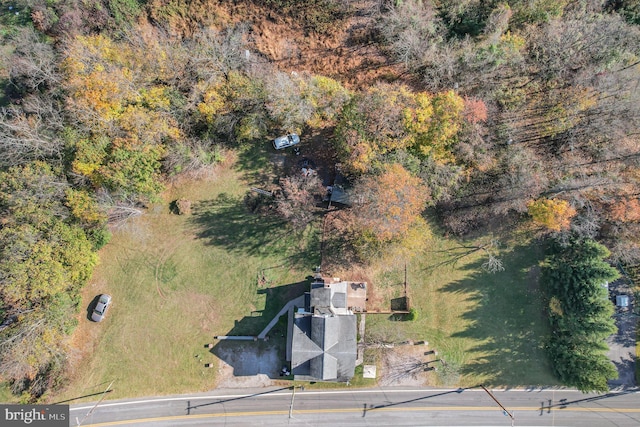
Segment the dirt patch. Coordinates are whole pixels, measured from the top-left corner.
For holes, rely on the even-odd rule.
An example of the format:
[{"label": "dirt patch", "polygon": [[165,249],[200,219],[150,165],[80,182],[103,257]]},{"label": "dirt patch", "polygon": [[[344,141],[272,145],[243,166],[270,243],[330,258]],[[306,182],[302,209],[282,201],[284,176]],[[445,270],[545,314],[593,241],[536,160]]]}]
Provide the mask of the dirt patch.
[{"label": "dirt patch", "polygon": [[355,265],[346,270],[340,269],[336,269],[333,271],[326,273],[334,277],[339,277],[345,280],[357,282],[363,282],[372,283],[368,269],[366,267]]},{"label": "dirt patch", "polygon": [[380,349],[380,368],[378,384],[381,386],[424,386],[434,384],[433,371],[425,371],[426,368],[439,367],[439,362],[426,363],[438,358],[432,355],[425,355],[429,348],[423,344],[407,344],[388,349]]},{"label": "dirt patch", "polygon": [[235,22],[251,22],[250,41],[253,48],[284,71],[306,72],[323,75],[333,78],[352,88],[363,87],[383,78],[394,79],[401,75],[401,67],[391,61],[376,41],[373,29],[378,3],[368,0],[351,3],[350,17],[335,26],[329,34],[310,33],[302,27],[300,23],[289,17],[278,15],[271,9],[251,3],[237,2],[220,2],[217,14],[221,16],[231,16]]},{"label": "dirt patch", "polygon": [[105,279],[101,279],[84,287],[81,293],[82,299],[81,310],[77,317],[78,321],[78,325],[69,339],[70,355],[67,370],[70,377],[72,378],[79,364],[95,351],[98,343],[97,339],[102,330],[98,324],[89,320],[88,310],[92,301],[96,295],[103,293],[107,287]]},{"label": "dirt patch", "polygon": [[382,311],[386,311],[390,310],[389,297],[385,292],[380,292],[380,289],[373,284],[367,284],[367,311],[374,312]]},{"label": "dirt patch", "polygon": [[307,160],[311,167],[315,170],[322,182],[325,186],[333,184],[336,173],[336,165],[338,162],[335,151],[331,146],[330,142],[333,136],[332,129],[310,129],[310,133],[301,134],[302,142],[299,146],[299,155],[291,155],[287,156],[285,166],[286,173],[290,175],[300,174],[302,166],[301,162]]}]

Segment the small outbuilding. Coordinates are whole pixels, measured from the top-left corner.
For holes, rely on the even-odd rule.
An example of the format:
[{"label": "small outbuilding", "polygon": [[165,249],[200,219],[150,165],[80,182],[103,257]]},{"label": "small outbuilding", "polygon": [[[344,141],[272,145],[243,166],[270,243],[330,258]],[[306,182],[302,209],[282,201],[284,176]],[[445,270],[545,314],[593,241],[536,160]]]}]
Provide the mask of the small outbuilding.
[{"label": "small outbuilding", "polygon": [[627,295],[617,295],[616,298],[616,306],[619,307],[624,308],[629,306],[629,296]]}]

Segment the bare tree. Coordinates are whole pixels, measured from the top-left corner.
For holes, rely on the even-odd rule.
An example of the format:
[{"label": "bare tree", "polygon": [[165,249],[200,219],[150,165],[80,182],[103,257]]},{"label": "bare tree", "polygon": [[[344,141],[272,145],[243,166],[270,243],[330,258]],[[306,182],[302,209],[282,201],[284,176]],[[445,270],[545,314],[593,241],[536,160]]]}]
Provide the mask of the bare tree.
[{"label": "bare tree", "polygon": [[388,12],[381,16],[378,26],[379,30],[399,60],[409,69],[415,69],[425,64],[432,63],[439,57],[439,46],[442,41],[443,28],[436,9],[430,1],[425,2],[413,0],[409,0],[391,5]]},{"label": "bare tree", "polygon": [[132,219],[141,216],[144,212],[144,208],[139,202],[137,197],[133,195],[122,197],[116,197],[104,188],[98,191],[96,196],[100,207],[107,212],[108,224],[116,228],[124,226]]},{"label": "bare tree", "polygon": [[183,141],[169,146],[162,161],[164,170],[171,175],[179,173],[193,173],[197,174],[204,171],[222,159],[223,155],[220,147],[218,144],[206,139],[196,138],[187,138]]},{"label": "bare tree", "polygon": [[[14,106],[0,110],[0,166],[8,167],[27,163],[33,160],[44,159],[61,159],[64,143],[51,126],[57,127],[61,125],[62,121],[58,113],[53,109],[46,111],[41,110],[33,114],[26,114],[17,107]],[[31,99],[28,105],[29,108],[34,107],[52,108],[46,101]],[[52,113],[49,117],[46,113]]]},{"label": "bare tree", "polygon": [[510,7],[505,4],[499,4],[496,8],[492,10],[485,24],[483,32],[489,43],[495,44],[499,42],[500,38],[507,30],[509,26],[509,21],[513,13]]},{"label": "bare tree", "polygon": [[10,41],[16,47],[10,60],[10,77],[12,82],[16,85],[29,91],[43,90],[47,89],[52,90],[57,88],[62,79],[57,67],[58,61],[57,56],[51,44],[47,43],[41,41],[39,36],[33,28],[29,27],[22,27]]},{"label": "bare tree", "polygon": [[291,176],[281,179],[280,183],[282,191],[276,196],[276,210],[278,214],[288,221],[297,229],[303,229],[313,220],[316,209],[316,200],[322,193],[323,189],[321,181],[316,174],[311,174],[306,176],[302,175]]},{"label": "bare tree", "polygon": [[248,62],[244,38],[248,29],[246,25],[238,25],[221,32],[216,30],[206,29],[202,30],[194,35],[192,43],[190,44],[191,58],[191,65],[198,76],[206,81],[211,82],[215,81],[221,76],[226,78],[231,70],[238,70],[244,68]]},{"label": "bare tree", "polygon": [[[11,381],[12,391],[16,394],[20,394],[27,390],[33,399],[40,397],[60,373],[66,362],[68,351],[68,346],[61,333],[62,325],[56,323],[57,319],[53,316],[47,317],[43,309],[39,308],[38,310],[30,310],[21,314],[20,321],[14,323],[0,334],[0,375]],[[70,313],[62,313],[62,317],[66,317]],[[43,345],[44,340],[46,335],[47,344]]]},{"label": "bare tree", "polygon": [[313,107],[303,99],[301,88],[302,81],[301,76],[279,72],[264,83],[267,94],[266,108],[273,119],[280,125],[282,129],[288,132],[299,132],[302,127],[311,117],[314,111]]}]

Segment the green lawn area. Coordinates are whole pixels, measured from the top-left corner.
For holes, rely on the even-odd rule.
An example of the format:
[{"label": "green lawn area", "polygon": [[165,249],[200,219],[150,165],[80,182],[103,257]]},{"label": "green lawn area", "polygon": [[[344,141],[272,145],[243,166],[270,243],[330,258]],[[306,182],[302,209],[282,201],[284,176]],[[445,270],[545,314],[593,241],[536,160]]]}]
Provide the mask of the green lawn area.
[{"label": "green lawn area", "polygon": [[[106,320],[100,324],[89,322],[84,311],[74,341],[89,341],[92,349],[73,374],[69,385],[56,401],[102,392],[111,381],[115,380],[110,398],[209,390],[216,384],[216,369],[203,369],[204,364],[216,360],[203,345],[212,342],[215,335],[257,335],[286,302],[308,287],[307,277],[318,262],[319,242],[314,232],[296,235],[287,231],[280,222],[248,213],[243,201],[248,185],[241,177],[240,165],[250,160],[240,159],[234,166],[219,168],[214,178],[175,185],[166,192],[163,202],[150,207],[149,211],[114,234],[112,241],[100,252],[100,264],[84,293],[83,307],[87,307],[94,296],[100,293],[111,293],[114,302]],[[170,212],[170,202],[180,197],[192,200],[192,215],[179,216]],[[259,287],[258,276],[267,278],[268,284]]]},{"label": "green lawn area", "polygon": [[[500,254],[505,270],[494,274],[487,273],[481,267],[486,258],[482,251],[470,254],[452,263],[457,254],[467,252],[460,247],[486,244],[487,236],[470,242],[445,239],[436,235],[426,251],[417,255],[408,263],[407,274],[411,305],[419,313],[416,321],[392,321],[386,315],[367,315],[367,335],[375,337],[385,337],[391,341],[427,340],[431,349],[435,349],[447,364],[447,369],[441,369],[437,378],[440,385],[472,386],[482,384],[501,386],[553,385],[558,383],[553,376],[543,348],[548,328],[538,287],[538,263],[542,256],[542,250],[526,236],[522,235],[504,239]],[[404,279],[404,263],[380,271],[374,279],[377,286],[391,288],[391,297],[401,296]]]},{"label": "green lawn area", "polygon": [[[88,321],[84,310],[73,342],[85,352],[63,391],[48,399],[58,401],[84,396],[93,401],[114,380],[109,399],[203,391],[215,387],[217,370],[204,368],[204,364],[216,360],[205,346],[216,335],[257,335],[286,301],[307,289],[312,270],[319,262],[319,235],[314,231],[298,234],[289,232],[279,221],[249,213],[242,202],[249,186],[273,180],[265,150],[242,154],[207,179],[177,183],[167,190],[162,201],[150,207],[147,213],[115,233],[111,242],[100,253],[100,264],[84,293],[83,308],[99,293],[110,293],[115,300],[107,319],[99,325]],[[423,253],[416,254],[407,265],[411,302],[418,312],[417,321],[390,321],[388,315],[367,315],[367,335],[391,341],[426,340],[445,358],[450,369],[440,375],[438,385],[556,385],[541,347],[547,327],[537,286],[537,265],[542,252],[524,237],[525,246],[509,243],[500,251],[506,270],[495,275],[482,272],[482,253],[473,253],[452,264],[458,246],[474,244],[435,236]],[[375,288],[388,299],[401,295],[404,276],[404,262],[371,268]],[[193,201],[191,216],[171,214],[170,203],[181,197]],[[264,276],[268,284],[260,285],[258,279]]]}]

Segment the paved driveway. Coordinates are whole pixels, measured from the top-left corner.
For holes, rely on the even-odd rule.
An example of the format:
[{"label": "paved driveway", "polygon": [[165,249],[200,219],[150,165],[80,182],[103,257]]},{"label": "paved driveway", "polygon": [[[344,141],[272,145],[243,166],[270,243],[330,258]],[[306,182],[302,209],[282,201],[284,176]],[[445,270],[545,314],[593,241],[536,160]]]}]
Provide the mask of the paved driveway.
[{"label": "paved driveway", "polygon": [[635,386],[635,363],[637,363],[636,356],[636,324],[638,320],[638,316],[628,311],[616,314],[616,325],[618,328],[618,332],[610,337],[607,341],[609,345],[609,356],[618,369],[619,378],[608,382],[612,388],[626,388]]}]

